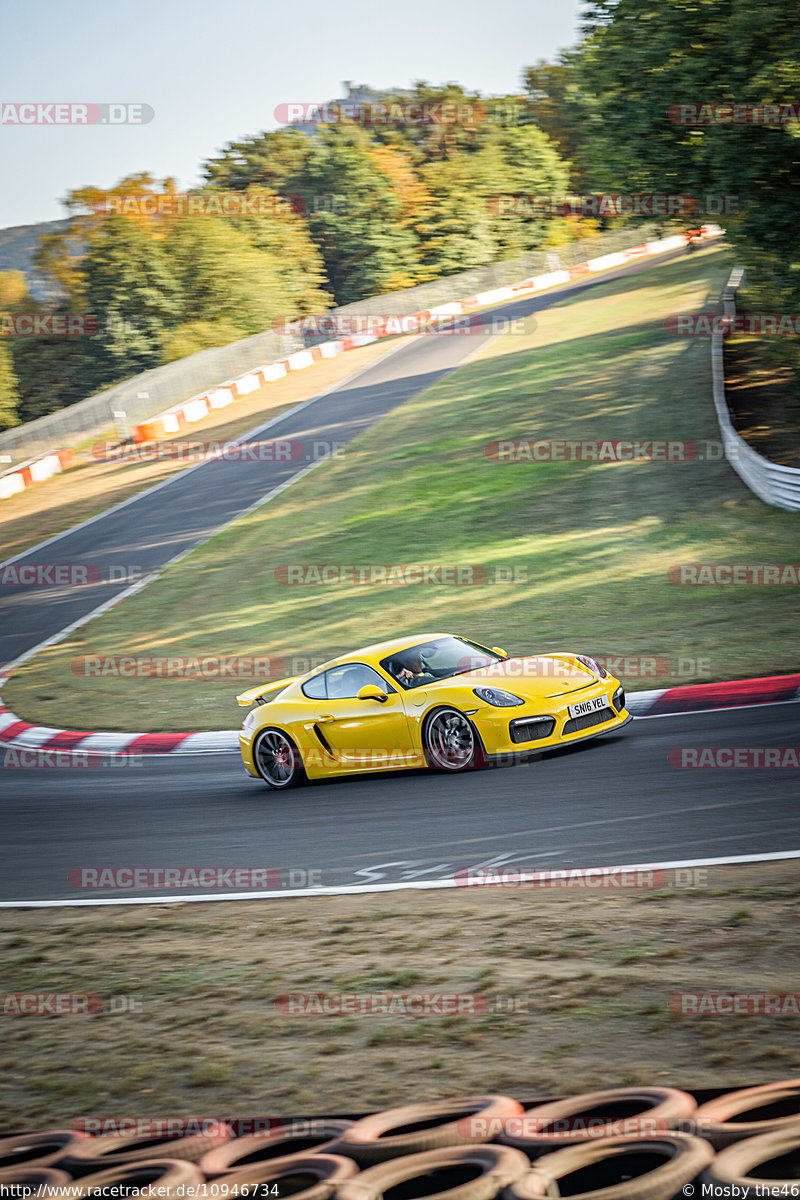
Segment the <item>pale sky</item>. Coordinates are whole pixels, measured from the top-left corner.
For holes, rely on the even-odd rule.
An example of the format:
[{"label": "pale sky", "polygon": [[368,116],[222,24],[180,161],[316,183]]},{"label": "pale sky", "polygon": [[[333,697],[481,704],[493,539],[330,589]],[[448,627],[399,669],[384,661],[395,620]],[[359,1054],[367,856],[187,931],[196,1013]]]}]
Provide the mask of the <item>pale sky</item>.
[{"label": "pale sky", "polygon": [[420,79],[437,84],[453,81],[490,95],[519,90],[523,68],[577,42],[581,0],[458,0],[457,4],[401,5],[383,0],[265,0],[138,0],[126,5],[97,0],[33,0],[6,7],[3,23],[0,104],[146,104],[155,114],[145,125],[0,125],[0,228],[56,219],[66,215],[60,201],[69,189],[91,184],[107,189],[125,174],[148,170],[157,177],[176,176],[182,189],[200,182],[200,164],[229,141],[278,126],[273,114],[277,105],[291,101],[320,101],[343,95],[343,79],[380,88],[407,87]]}]

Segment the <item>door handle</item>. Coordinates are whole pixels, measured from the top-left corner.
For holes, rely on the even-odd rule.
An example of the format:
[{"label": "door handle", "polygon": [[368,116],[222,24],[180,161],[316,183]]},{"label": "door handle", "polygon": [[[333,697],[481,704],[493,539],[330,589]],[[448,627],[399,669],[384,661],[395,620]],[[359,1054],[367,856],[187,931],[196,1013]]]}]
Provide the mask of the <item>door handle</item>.
[{"label": "door handle", "polygon": [[334,716],[330,714],[323,714],[317,717],[317,723],[324,724],[332,723],[334,720]]}]

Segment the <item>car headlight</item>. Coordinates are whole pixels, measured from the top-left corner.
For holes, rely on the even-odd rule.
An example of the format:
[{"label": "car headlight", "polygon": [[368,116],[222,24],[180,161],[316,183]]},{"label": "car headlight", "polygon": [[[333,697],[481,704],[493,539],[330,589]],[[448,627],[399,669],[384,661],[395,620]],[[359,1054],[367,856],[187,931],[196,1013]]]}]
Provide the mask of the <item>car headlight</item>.
[{"label": "car headlight", "polygon": [[489,687],[476,687],[473,690],[476,695],[485,702],[493,706],[500,707],[517,706],[526,703],[522,699],[510,693],[500,689]]},{"label": "car headlight", "polygon": [[575,657],[586,666],[590,670],[601,678],[605,678],[608,676],[608,672],[595,660],[588,656],[579,654]]}]

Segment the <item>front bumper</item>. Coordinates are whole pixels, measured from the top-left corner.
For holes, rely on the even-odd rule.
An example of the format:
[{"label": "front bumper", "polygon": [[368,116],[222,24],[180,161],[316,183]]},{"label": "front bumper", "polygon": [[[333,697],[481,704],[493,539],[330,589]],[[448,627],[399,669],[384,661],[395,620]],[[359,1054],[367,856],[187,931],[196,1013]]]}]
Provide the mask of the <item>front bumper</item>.
[{"label": "front bumper", "polygon": [[624,712],[617,721],[593,728],[585,732],[555,741],[551,738],[544,744],[530,743],[524,747],[519,746],[509,750],[485,755],[487,762],[496,765],[510,764],[514,762],[522,762],[565,747],[590,740],[597,737],[616,732],[631,723],[634,719],[632,714]]},{"label": "front bumper", "polygon": [[[487,704],[474,711],[473,720],[480,734],[486,754],[490,757],[523,755],[529,752],[535,753],[582,741],[622,726],[628,719],[624,690],[618,679],[610,676],[573,691],[529,700],[520,707],[495,707]],[[599,712],[571,717],[569,707],[582,701],[604,701],[603,716],[598,722]]]}]

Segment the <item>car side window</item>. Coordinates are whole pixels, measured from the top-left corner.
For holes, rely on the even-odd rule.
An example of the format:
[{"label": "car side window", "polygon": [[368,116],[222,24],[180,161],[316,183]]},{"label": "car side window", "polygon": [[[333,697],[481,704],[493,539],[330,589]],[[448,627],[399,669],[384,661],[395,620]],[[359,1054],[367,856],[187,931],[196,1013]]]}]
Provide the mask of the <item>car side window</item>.
[{"label": "car side window", "polygon": [[395,691],[387,681],[374,670],[365,664],[353,663],[329,669],[325,674],[327,686],[327,699],[344,699],[356,697],[363,686],[377,686],[386,693]]},{"label": "car side window", "polygon": [[301,689],[306,697],[314,699],[323,699],[327,697],[326,680],[326,673],[323,673],[309,680],[302,685]]}]

